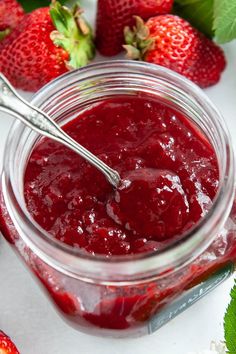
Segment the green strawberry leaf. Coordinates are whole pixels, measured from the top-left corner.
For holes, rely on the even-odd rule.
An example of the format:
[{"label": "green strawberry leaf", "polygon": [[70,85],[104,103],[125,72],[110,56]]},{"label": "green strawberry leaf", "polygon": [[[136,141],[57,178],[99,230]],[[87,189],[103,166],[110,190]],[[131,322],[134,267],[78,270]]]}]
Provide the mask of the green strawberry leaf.
[{"label": "green strawberry leaf", "polygon": [[50,37],[56,46],[62,47],[69,55],[69,60],[66,64],[69,69],[75,69],[87,65],[90,60],[94,58],[95,52],[95,47],[93,37],[93,33],[91,28],[82,15],[83,11],[77,3],[72,10],[65,6],[62,6],[59,1],[53,1],[50,6],[50,12],[51,18],[56,30],[51,33]]},{"label": "green strawberry leaf", "polygon": [[236,1],[234,0],[215,0],[214,3],[214,27],[215,31],[216,39],[218,43],[224,43],[229,42],[235,38],[236,38]]},{"label": "green strawberry leaf", "polygon": [[174,12],[187,20],[196,28],[207,36],[212,37],[214,36],[213,23],[213,10],[214,0],[175,0],[174,8]]},{"label": "green strawberry leaf", "polygon": [[[26,12],[30,12],[35,9],[37,8],[49,6],[51,2],[50,0],[36,0],[32,1],[26,0],[19,0],[19,1]],[[61,0],[59,1],[63,4],[67,1],[63,0]]]},{"label": "green strawberry leaf", "polygon": [[224,328],[226,345],[228,350],[227,354],[235,354],[236,352],[236,282],[235,280],[235,285],[231,292],[230,297],[231,295],[231,301],[229,305],[225,314],[224,321]]}]

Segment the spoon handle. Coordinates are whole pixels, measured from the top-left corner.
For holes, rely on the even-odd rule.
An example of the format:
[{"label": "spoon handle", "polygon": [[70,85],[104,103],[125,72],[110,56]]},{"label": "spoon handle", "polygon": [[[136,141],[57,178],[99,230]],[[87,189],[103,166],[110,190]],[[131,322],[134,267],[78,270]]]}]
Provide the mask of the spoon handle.
[{"label": "spoon handle", "polygon": [[0,73],[0,110],[5,112],[19,119],[33,130],[41,134],[57,141],[65,145],[83,157],[103,173],[111,184],[115,187],[117,187],[120,181],[120,177],[117,171],[116,171],[111,168],[85,148],[78,143],[67,134],[45,113],[36,107],[33,106],[21,97],[18,94],[3,74]]}]

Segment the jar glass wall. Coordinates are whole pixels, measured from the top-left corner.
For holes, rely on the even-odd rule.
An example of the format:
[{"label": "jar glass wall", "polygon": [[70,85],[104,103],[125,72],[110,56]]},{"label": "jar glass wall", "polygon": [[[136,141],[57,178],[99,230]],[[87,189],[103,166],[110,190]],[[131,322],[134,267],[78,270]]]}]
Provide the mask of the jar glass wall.
[{"label": "jar glass wall", "polygon": [[24,197],[24,174],[26,165],[32,150],[40,137],[17,121],[13,126],[6,145],[2,175],[0,224],[2,233],[24,260],[30,269],[38,278],[56,307],[67,321],[80,330],[96,335],[127,336],[141,335],[153,332],[219,284],[233,272],[236,258],[236,245],[234,195],[235,170],[232,148],[228,132],[223,119],[204,93],[192,83],[167,69],[152,65],[127,61],[114,61],[107,63],[100,63],[66,74],[44,87],[33,99],[32,103],[50,114],[52,118],[62,125],[74,119],[82,112],[101,101],[118,95],[126,96],[151,97],[181,112],[197,125],[209,140],[215,151],[218,162],[220,174],[218,192],[207,215],[182,237],[180,241],[175,241],[163,250],[149,254],[118,256],[107,258],[101,255],[94,257],[55,240],[33,220],[26,207]]}]

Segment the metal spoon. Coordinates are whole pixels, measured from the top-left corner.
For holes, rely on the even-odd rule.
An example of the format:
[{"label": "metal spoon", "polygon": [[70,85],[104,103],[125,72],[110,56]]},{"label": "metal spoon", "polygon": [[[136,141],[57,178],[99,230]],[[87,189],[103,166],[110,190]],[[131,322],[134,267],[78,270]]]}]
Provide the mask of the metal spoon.
[{"label": "metal spoon", "polygon": [[77,153],[102,172],[110,183],[116,188],[120,182],[120,178],[119,173],[111,168],[89,151],[78,143],[63,131],[47,114],[30,104],[20,96],[18,94],[3,74],[0,73],[0,111],[3,111],[19,119],[33,130],[42,135],[46,136],[63,144]]}]

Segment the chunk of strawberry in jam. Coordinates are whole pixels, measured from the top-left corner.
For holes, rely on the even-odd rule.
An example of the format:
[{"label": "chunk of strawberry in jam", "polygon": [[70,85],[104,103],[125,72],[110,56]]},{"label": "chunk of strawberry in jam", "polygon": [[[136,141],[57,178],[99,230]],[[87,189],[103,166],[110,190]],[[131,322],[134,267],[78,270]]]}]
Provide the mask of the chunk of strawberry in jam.
[{"label": "chunk of strawberry in jam", "polygon": [[120,224],[135,234],[146,235],[150,236],[155,240],[160,241],[178,233],[186,223],[189,212],[189,203],[178,176],[172,172],[167,170],[163,170],[143,168],[128,172],[122,180],[120,185],[107,203],[107,210],[108,214],[116,223]]}]

